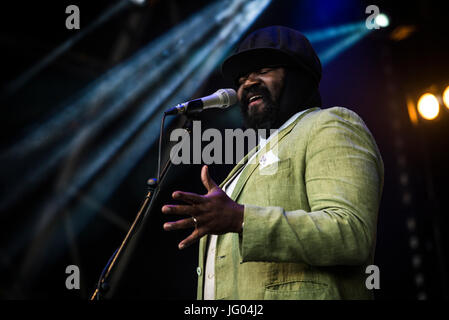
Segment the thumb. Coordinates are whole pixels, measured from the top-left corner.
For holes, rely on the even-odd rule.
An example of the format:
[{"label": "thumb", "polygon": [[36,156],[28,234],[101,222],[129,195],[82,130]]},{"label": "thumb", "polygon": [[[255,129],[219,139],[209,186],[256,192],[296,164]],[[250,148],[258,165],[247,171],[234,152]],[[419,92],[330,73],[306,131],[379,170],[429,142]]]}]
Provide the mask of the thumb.
[{"label": "thumb", "polygon": [[203,184],[209,192],[210,191],[214,188],[218,186],[217,185],[212,179],[209,174],[209,169],[207,165],[204,165],[202,168],[201,175],[201,179]]}]

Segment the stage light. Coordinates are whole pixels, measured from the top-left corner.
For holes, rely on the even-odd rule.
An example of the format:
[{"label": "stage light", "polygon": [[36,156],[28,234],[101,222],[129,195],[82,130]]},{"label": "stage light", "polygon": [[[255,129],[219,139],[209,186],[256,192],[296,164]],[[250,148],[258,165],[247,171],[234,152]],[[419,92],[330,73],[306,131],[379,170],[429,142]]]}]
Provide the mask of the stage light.
[{"label": "stage light", "polygon": [[406,39],[412,35],[416,30],[416,27],[412,25],[403,25],[395,28],[392,32],[390,36],[391,39],[395,41],[401,41]]},{"label": "stage light", "polygon": [[418,125],[418,116],[417,114],[415,105],[413,101],[409,96],[406,100],[407,108],[410,120],[413,125]]},{"label": "stage light", "polygon": [[432,120],[436,118],[438,116],[439,112],[439,108],[440,108],[438,100],[435,95],[434,95],[430,93],[426,93],[422,95],[418,101],[418,111],[423,118],[427,120]]},{"label": "stage light", "polygon": [[137,5],[142,6],[146,3],[146,0],[130,0],[131,2]]},{"label": "stage light", "polygon": [[449,108],[449,86],[447,86],[443,93],[442,97],[443,99],[443,101],[446,107]]},{"label": "stage light", "polygon": [[388,16],[382,13],[380,13],[375,19],[375,23],[381,27],[384,28],[389,26],[389,20]]}]

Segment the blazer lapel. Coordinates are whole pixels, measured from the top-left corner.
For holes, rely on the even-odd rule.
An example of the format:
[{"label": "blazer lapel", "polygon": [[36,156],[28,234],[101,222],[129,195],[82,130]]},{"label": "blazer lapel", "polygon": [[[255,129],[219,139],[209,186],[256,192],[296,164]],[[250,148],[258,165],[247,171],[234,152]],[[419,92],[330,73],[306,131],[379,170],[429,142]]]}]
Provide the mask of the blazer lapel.
[{"label": "blazer lapel", "polygon": [[[304,116],[310,112],[319,109],[317,108],[312,108],[302,113],[295,121],[293,121],[290,125],[279,132],[278,132],[277,136],[273,141],[269,141],[260,151],[257,155],[256,159],[247,164],[242,173],[235,187],[231,196],[231,199],[235,201],[238,197],[244,186],[249,178],[255,170],[259,165],[259,161],[262,155],[263,155],[268,151],[268,147],[271,149],[275,147],[287,134],[289,134],[294,127]],[[249,157],[253,155],[257,147],[252,150],[252,152],[247,156]],[[229,175],[225,181],[230,179]],[[246,163],[248,158],[246,157],[245,161]]]},{"label": "blazer lapel", "polygon": [[243,166],[245,166],[248,161],[249,158],[257,151],[258,147],[259,146],[256,146],[246,155],[239,162],[231,171],[222,183],[220,184],[220,188],[224,188],[223,187],[235,174],[241,170]]}]

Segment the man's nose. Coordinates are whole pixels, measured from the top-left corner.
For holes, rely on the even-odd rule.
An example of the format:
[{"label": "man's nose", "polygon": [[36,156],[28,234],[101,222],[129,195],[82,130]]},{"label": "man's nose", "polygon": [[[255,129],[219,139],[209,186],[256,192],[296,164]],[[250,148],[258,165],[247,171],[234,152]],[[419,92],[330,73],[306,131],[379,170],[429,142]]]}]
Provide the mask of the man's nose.
[{"label": "man's nose", "polygon": [[249,87],[260,84],[261,81],[259,76],[258,73],[253,73],[255,72],[251,73],[245,78],[245,79],[242,86],[243,86],[243,89],[249,88]]}]

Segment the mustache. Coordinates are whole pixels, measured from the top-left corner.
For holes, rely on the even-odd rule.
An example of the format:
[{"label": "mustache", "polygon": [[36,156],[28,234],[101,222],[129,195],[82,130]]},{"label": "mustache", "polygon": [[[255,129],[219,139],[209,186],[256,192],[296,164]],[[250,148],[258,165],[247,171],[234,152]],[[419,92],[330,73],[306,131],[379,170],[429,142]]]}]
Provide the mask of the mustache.
[{"label": "mustache", "polygon": [[265,87],[258,85],[256,86],[252,86],[243,90],[242,95],[243,99],[242,104],[243,104],[245,108],[247,108],[249,104],[249,95],[253,96],[256,95],[261,95],[265,101],[270,100],[271,100],[271,95],[268,89]]}]

